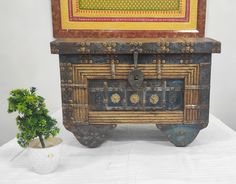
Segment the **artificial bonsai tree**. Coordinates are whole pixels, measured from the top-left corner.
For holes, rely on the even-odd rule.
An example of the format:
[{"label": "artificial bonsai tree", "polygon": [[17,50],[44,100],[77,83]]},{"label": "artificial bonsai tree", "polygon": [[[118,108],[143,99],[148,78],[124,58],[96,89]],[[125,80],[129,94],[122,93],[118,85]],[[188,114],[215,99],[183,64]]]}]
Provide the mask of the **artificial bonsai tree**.
[{"label": "artificial bonsai tree", "polygon": [[14,112],[18,112],[19,115],[17,116],[16,121],[19,131],[17,134],[17,141],[21,147],[27,147],[32,140],[38,137],[41,144],[42,148],[45,148],[45,139],[49,138],[50,136],[54,137],[59,133],[59,129],[56,125],[57,121],[50,116],[49,117],[49,112],[46,106],[44,98],[36,94],[36,88],[32,87],[30,90],[24,89],[20,89],[12,90],[8,99],[8,112],[10,113]]}]

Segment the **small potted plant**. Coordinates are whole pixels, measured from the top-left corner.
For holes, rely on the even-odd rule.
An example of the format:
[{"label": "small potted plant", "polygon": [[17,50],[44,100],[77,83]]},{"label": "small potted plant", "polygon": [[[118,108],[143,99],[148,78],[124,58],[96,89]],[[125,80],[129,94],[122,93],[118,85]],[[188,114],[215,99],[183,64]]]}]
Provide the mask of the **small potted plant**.
[{"label": "small potted plant", "polygon": [[8,99],[8,113],[18,112],[18,115],[16,119],[16,123],[19,131],[17,134],[17,141],[20,146],[24,148],[28,148],[29,159],[35,172],[42,174],[46,174],[51,172],[55,170],[59,164],[60,156],[60,149],[62,141],[60,138],[54,137],[59,133],[59,129],[56,125],[57,121],[48,115],[49,112],[46,107],[45,100],[44,98],[36,94],[36,88],[32,87],[30,90],[24,89],[20,89],[12,90]]}]

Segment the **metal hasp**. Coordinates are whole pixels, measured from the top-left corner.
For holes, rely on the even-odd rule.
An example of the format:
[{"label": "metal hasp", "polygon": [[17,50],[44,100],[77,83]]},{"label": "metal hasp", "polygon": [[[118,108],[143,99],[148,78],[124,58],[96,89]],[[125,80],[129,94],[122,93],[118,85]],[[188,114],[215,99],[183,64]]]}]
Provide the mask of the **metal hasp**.
[{"label": "metal hasp", "polygon": [[139,54],[137,50],[135,50],[133,55],[134,57],[134,69],[129,73],[128,78],[129,83],[133,90],[137,91],[142,85],[144,79],[144,75],[142,71],[139,69],[138,68],[138,54]]},{"label": "metal hasp", "polygon": [[208,38],[153,38],[137,39],[134,43],[134,39],[84,39],[79,39],[57,40],[51,43],[51,52],[60,55],[60,66],[63,116],[63,123],[66,129],[73,133],[79,142],[86,147],[93,148],[100,146],[104,141],[108,139],[110,134],[116,125],[125,124],[155,124],[175,146],[182,147],[186,146],[191,143],[202,129],[207,127],[209,120],[210,88],[211,68],[212,53],[220,53],[221,49],[221,43],[215,40]]}]

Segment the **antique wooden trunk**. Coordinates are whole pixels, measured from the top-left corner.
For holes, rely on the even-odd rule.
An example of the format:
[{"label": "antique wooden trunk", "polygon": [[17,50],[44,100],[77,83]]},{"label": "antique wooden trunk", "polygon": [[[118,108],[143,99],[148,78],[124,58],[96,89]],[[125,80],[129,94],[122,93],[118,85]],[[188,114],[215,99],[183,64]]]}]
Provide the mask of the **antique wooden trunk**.
[{"label": "antique wooden trunk", "polygon": [[207,127],[209,119],[210,79],[211,73],[211,57],[212,53],[220,53],[221,46],[219,42],[208,38],[122,38],[107,39],[95,38],[86,39],[80,38],[75,39],[59,39],[51,43],[51,50],[53,54],[59,54],[60,59],[61,81],[61,85],[63,109],[63,121],[66,128],[73,133],[80,143],[88,147],[97,147],[105,140],[108,133],[119,124],[132,124],[136,123],[147,124],[156,124],[159,129],[167,134],[170,141],[177,146],[185,146],[193,141],[201,129]]},{"label": "antique wooden trunk", "polygon": [[177,146],[185,146],[192,142],[200,131],[208,125],[209,117],[211,58],[212,53],[220,53],[220,43],[212,39],[204,38],[205,28],[206,0],[94,0],[51,0],[52,4],[53,26],[54,37],[58,39],[51,43],[51,50],[53,54],[59,54],[60,61],[63,114],[63,121],[66,128],[73,133],[80,143],[88,147],[97,147],[105,140],[109,132],[119,124],[133,124],[137,123],[144,124],[156,124],[158,128],[166,134],[171,142]]}]

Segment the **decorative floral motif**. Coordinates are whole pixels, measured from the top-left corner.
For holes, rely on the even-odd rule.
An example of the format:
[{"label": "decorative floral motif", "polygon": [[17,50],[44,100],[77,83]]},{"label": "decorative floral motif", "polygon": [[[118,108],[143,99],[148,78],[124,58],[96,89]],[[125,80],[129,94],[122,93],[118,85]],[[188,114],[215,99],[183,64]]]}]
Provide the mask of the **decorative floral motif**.
[{"label": "decorative floral motif", "polygon": [[121,98],[119,94],[116,93],[112,95],[111,98],[112,103],[116,104],[120,102]]},{"label": "decorative floral motif", "polygon": [[136,104],[140,101],[140,98],[138,94],[132,94],[130,97],[130,99],[131,103]]},{"label": "decorative floral motif", "polygon": [[150,103],[154,105],[156,105],[159,101],[159,96],[157,95],[151,95],[150,99]]}]

